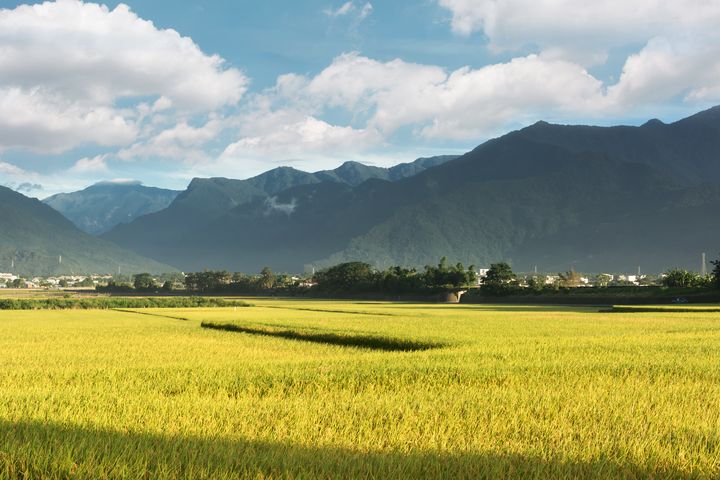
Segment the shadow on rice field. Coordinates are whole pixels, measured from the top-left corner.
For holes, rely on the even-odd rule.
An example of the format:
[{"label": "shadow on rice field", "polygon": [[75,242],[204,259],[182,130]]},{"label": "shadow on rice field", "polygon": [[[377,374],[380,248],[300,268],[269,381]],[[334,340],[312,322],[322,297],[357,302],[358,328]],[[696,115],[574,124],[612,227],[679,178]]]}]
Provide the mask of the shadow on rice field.
[{"label": "shadow on rice field", "polygon": [[438,452],[409,453],[356,451],[339,448],[303,446],[270,442],[188,436],[168,436],[106,430],[31,421],[6,422],[0,422],[0,435],[4,440],[0,448],[0,478],[233,478],[415,478],[578,478],[593,479],[616,478],[648,478],[681,479],[698,477],[664,465],[642,465],[605,458],[584,461],[549,459],[512,453],[487,452],[450,454]]},{"label": "shadow on rice field", "polygon": [[384,351],[420,351],[441,348],[448,345],[440,343],[424,342],[399,338],[384,337],[373,335],[351,334],[321,333],[314,331],[304,331],[304,330],[241,325],[230,323],[223,323],[201,322],[201,328],[265,336],[316,343]]}]

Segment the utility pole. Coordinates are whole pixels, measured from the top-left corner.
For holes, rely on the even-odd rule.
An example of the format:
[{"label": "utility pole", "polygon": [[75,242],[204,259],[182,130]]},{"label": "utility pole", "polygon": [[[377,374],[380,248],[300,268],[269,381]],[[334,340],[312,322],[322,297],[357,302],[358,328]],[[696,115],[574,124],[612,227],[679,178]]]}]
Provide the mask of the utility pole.
[{"label": "utility pole", "polygon": [[706,257],[706,253],[703,252],[702,255],[702,259],[701,274],[702,276],[706,276],[707,274],[707,268]]}]

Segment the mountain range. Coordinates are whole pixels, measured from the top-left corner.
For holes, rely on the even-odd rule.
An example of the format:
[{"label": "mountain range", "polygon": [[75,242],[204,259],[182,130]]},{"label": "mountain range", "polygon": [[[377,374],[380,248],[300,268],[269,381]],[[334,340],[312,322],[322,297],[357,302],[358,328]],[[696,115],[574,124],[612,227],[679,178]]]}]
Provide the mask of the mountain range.
[{"label": "mountain range", "polygon": [[119,223],[98,238],[83,233],[50,207],[4,188],[0,193],[0,270],[12,259],[32,273],[67,271],[114,272],[119,264],[124,271],[163,271],[175,267],[188,272],[207,268],[254,272],[266,265],[277,271],[298,272],[350,260],[366,261],[378,267],[397,265],[422,267],[444,257],[481,267],[500,260],[508,261],[516,270],[610,272],[642,271],[655,274],[673,267],[698,269],[702,251],[712,258],[720,248],[720,106],[670,124],[653,119],[641,126],[594,127],[539,123],[486,142],[462,156],[434,157],[385,169],[347,161],[337,169],[310,173],[283,166],[246,180],[219,178],[195,179],[163,209],[142,216],[139,209],[116,217],[107,214],[113,208],[132,204],[138,193],[108,189],[94,205],[93,187],[65,198],[76,219],[85,218],[100,231],[126,215],[141,215],[123,224]]},{"label": "mountain range", "polygon": [[176,191],[144,186],[136,182],[100,182],[81,191],[69,193],[62,193],[46,198],[43,202],[52,207],[74,223],[80,229],[87,233],[97,235],[106,232],[121,223],[127,223],[141,216],[162,210],[168,206],[180,192]]},{"label": "mountain range", "polygon": [[417,266],[435,262],[441,257],[482,266],[504,259],[520,270],[560,271],[574,268],[580,271],[635,271],[639,265],[644,271],[657,272],[676,266],[698,269],[700,253],[720,250],[720,219],[716,214],[720,205],[720,110],[719,106],[669,125],[654,119],[641,126],[600,127],[557,125],[542,122],[489,141],[459,158],[445,159],[426,169],[412,169],[412,175],[386,176],[370,174],[372,168],[350,163],[334,171],[310,174],[283,167],[249,180],[197,179],[164,210],[114,228],[103,237],[142,254],[189,271],[212,267],[253,272],[266,265],[280,271],[299,271],[349,260],[364,260],[382,268],[393,264]]},{"label": "mountain range", "polygon": [[[457,158],[457,156],[447,155],[420,159],[388,168],[369,166],[356,162],[346,162],[336,169],[309,173],[289,167],[279,167],[252,178],[244,180],[221,178],[193,179],[186,190],[179,195],[167,208],[159,212],[141,217],[127,224],[119,225],[103,237],[137,251],[142,251],[154,258],[168,258],[180,265],[196,267],[204,263],[201,258],[196,262],[186,262],[189,252],[185,243],[188,239],[202,236],[202,229],[239,206],[258,201],[277,211],[287,211],[291,206],[278,203],[275,195],[301,185],[327,185],[354,188],[370,180],[380,179],[387,182],[398,181]],[[199,239],[198,244],[204,243]]]},{"label": "mountain range", "polygon": [[38,200],[29,198],[5,187],[0,187],[0,271],[26,275],[43,275],[83,273],[116,273],[119,269],[122,273],[155,272],[165,272],[174,271],[172,267],[140,256],[130,251],[121,248],[107,241],[85,233],[76,228],[73,224],[59,213]]}]

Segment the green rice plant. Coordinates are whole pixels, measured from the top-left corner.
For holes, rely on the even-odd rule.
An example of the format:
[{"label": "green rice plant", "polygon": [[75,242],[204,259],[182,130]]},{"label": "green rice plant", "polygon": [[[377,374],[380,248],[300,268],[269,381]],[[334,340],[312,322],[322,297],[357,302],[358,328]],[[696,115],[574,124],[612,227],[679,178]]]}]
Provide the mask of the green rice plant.
[{"label": "green rice plant", "polygon": [[[536,478],[720,478],[720,313],[706,311],[606,313],[590,308],[475,305],[445,305],[269,299],[253,299],[253,307],[98,310],[3,310],[0,319],[0,479],[9,478],[209,478]],[[356,337],[366,336],[444,345],[428,350],[396,351],[201,328],[202,322],[244,326],[262,330]]]},{"label": "green rice plant", "polygon": [[246,325],[241,325],[234,323],[222,323],[202,322],[200,327],[211,329],[275,337],[310,342],[389,351],[407,351],[426,350],[434,348],[440,348],[444,345],[438,343],[422,342],[396,338],[373,335],[351,334],[352,335],[334,333],[320,332],[315,329],[311,331],[304,329],[290,329],[273,327]]}]

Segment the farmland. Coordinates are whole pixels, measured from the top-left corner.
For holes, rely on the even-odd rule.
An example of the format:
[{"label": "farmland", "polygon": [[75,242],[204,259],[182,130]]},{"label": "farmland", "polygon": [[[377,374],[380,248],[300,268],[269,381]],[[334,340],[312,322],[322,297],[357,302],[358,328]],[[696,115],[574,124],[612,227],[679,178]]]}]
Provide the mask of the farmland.
[{"label": "farmland", "polygon": [[252,298],[250,307],[122,310],[1,311],[0,320],[0,478],[300,478],[613,478],[718,478],[720,466],[720,313],[708,310],[599,312],[597,308],[406,304]]}]

